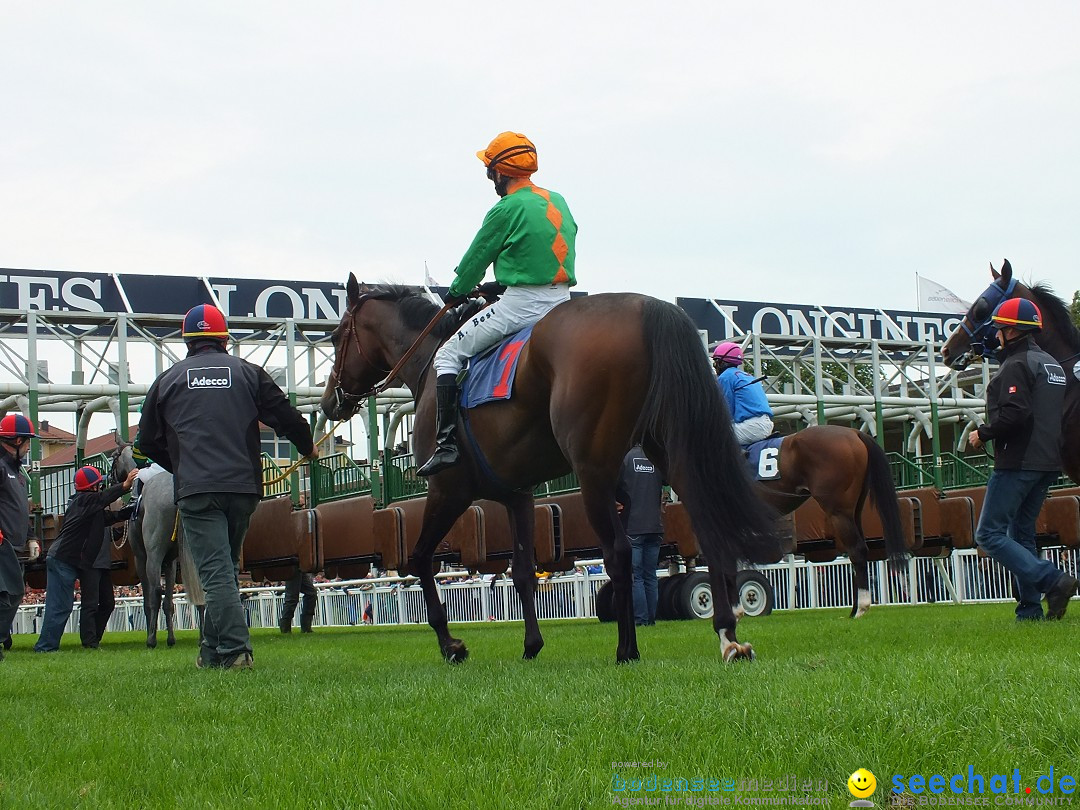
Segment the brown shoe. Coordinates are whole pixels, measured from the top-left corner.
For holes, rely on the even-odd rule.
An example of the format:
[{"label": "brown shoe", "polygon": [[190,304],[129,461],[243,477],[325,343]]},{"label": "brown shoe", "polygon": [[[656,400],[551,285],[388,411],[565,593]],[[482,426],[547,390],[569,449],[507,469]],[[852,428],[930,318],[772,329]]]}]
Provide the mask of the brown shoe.
[{"label": "brown shoe", "polygon": [[1078,580],[1070,575],[1064,573],[1045,595],[1047,606],[1047,613],[1046,618],[1050,620],[1057,620],[1063,618],[1067,609],[1071,597],[1077,592]]},{"label": "brown shoe", "polygon": [[244,652],[225,658],[219,666],[223,669],[236,669],[251,670],[253,667],[253,657],[251,652]]}]

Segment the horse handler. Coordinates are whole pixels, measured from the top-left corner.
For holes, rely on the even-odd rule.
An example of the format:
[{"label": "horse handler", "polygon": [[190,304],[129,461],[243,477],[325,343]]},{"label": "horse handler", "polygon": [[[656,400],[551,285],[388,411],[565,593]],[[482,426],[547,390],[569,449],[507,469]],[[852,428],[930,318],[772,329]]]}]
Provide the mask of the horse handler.
[{"label": "horse handler", "polygon": [[[30,448],[30,440],[36,435],[32,421],[21,414],[9,414],[0,419],[0,640],[9,641],[13,621],[25,592],[24,573],[16,553],[27,546],[29,531],[29,504],[27,496],[27,479],[22,470],[22,460]],[[40,552],[40,547],[36,540],[30,539],[30,560],[36,559]],[[0,661],[4,655],[0,649]]]},{"label": "horse handler", "polygon": [[976,536],[977,545],[1009,570],[1018,583],[1020,593],[1015,617],[1019,620],[1043,620],[1041,597],[1045,594],[1047,619],[1062,619],[1078,580],[1037,555],[1035,536],[1036,521],[1050,485],[1059,477],[1061,468],[1060,434],[1067,377],[1059,364],[1036,344],[1032,335],[1042,329],[1042,317],[1037,305],[1025,299],[1013,298],[1003,301],[992,314],[992,323],[999,329],[1004,348],[1000,368],[987,387],[987,409],[989,421],[969,436],[970,445],[977,450],[990,440],[995,442],[994,469],[987,486]]},{"label": "horse handler", "polygon": [[[50,547],[47,557],[47,579],[45,612],[39,637],[34,647],[35,652],[54,652],[58,650],[65,626],[73,609],[75,581],[78,577],[83,586],[82,573],[92,567],[101,549],[106,525],[125,520],[131,514],[131,506],[114,512],[108,506],[131,488],[136,472],[132,470],[124,482],[105,489],[103,474],[91,465],[77,469],[74,478],[75,491],[67,505],[60,533]],[[83,646],[98,647],[95,623],[96,606],[83,605],[80,630]]]},{"label": "horse handler", "polygon": [[263,368],[227,353],[228,329],[224,314],[210,304],[195,306],[184,318],[182,334],[188,350],[187,357],[157,377],[144,401],[135,452],[156,462],[174,475],[174,492],[189,547],[207,598],[201,649],[195,665],[201,668],[251,669],[253,659],[250,637],[238,587],[239,558],[243,540],[263,490],[259,421],[271,427],[278,435],[289,439],[306,459],[319,457],[307,423]]}]

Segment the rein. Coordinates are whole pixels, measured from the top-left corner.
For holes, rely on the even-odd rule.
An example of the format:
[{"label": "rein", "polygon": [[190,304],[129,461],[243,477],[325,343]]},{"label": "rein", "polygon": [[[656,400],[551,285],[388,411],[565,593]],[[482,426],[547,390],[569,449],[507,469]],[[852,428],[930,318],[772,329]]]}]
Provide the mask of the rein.
[{"label": "rein", "polygon": [[[365,301],[369,300],[369,296],[362,296],[349,311],[349,323],[342,346],[342,350],[336,360],[333,370],[336,382],[334,395],[340,411],[342,405],[352,406],[353,414],[358,408],[359,404],[371,396],[376,396],[386,390],[415,352],[441,319],[451,308],[451,304],[444,304],[415,339],[409,348],[392,368],[387,370],[372,362],[364,351],[356,327],[356,318],[360,308]],[[340,380],[348,348],[350,332],[358,352],[369,365],[386,374],[383,380],[363,394],[356,394],[345,391]]]}]

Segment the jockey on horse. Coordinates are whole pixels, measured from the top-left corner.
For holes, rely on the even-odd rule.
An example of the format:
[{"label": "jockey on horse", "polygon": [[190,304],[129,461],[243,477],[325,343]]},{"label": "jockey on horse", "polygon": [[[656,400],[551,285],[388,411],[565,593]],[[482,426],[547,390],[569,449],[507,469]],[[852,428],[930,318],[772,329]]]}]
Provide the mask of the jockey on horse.
[{"label": "jockey on horse", "polygon": [[768,438],[773,432],[772,412],[760,381],[741,369],[744,357],[742,349],[738,344],[725,341],[716,346],[713,352],[713,362],[718,384],[732,417],[732,426],[736,439],[744,449],[754,443]]},{"label": "jockey on horse", "polygon": [[459,462],[456,434],[459,402],[459,377],[467,360],[518,331],[537,322],[552,309],[570,298],[569,288],[576,283],[574,269],[577,226],[562,196],[534,185],[530,177],[538,168],[536,148],[522,133],[504,132],[497,136],[484,151],[475,153],[483,162],[501,200],[487,213],[481,228],[455,271],[456,275],[444,302],[451,305],[463,302],[471,290],[482,280],[489,265],[495,264],[495,283],[483,287],[506,292],[500,299],[469,319],[435,353],[437,420],[436,449],[430,458],[416,473],[428,477]]}]

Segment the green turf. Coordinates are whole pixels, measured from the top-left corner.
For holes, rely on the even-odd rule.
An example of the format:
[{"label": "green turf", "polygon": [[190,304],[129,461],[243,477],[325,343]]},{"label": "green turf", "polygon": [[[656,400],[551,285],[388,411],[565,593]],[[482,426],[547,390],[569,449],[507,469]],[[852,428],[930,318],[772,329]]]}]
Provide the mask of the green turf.
[{"label": "green turf", "polygon": [[[521,661],[521,624],[458,625],[452,628],[471,648],[465,665],[444,665],[428,627],[322,629],[311,635],[256,631],[254,672],[197,671],[193,634],[181,633],[175,649],[145,650],[140,633],[109,634],[99,651],[83,651],[69,634],[59,654],[34,655],[29,637],[20,637],[0,667],[0,807],[603,807],[617,797],[665,794],[612,792],[613,779],[658,774],[661,778],[746,779],[773,779],[828,780],[826,807],[847,807],[846,778],[860,766],[878,775],[880,807],[893,774],[965,772],[969,764],[985,774],[1020,771],[1027,783],[1054,765],[1056,775],[1080,773],[1080,722],[1075,700],[1080,679],[1080,604],[1062,623],[1015,625],[1009,605],[877,608],[855,622],[839,611],[799,611],[742,622],[739,635],[757,646],[757,662],[724,666],[709,622],[665,623],[638,631],[643,661],[626,667],[614,664],[615,627],[590,621],[545,622],[546,647],[537,661]],[[655,760],[664,767],[613,768],[614,762]],[[669,798],[708,794],[668,793]]]}]

